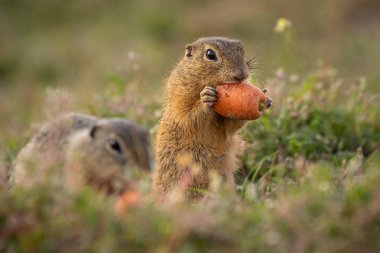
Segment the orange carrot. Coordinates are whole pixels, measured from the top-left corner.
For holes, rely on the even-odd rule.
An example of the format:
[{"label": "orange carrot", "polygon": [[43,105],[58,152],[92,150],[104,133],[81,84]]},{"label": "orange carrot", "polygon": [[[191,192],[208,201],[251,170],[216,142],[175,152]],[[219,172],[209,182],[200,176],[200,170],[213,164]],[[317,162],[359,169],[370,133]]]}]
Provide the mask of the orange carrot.
[{"label": "orange carrot", "polygon": [[217,85],[216,90],[218,95],[218,99],[214,105],[214,110],[219,114],[225,117],[230,118],[244,120],[254,120],[258,118],[262,115],[262,111],[266,109],[268,103],[267,98],[262,90],[255,86],[251,84],[245,83],[224,83]]},{"label": "orange carrot", "polygon": [[119,196],[117,201],[115,205],[115,211],[118,215],[122,215],[128,207],[132,206],[136,206],[139,204],[140,200],[141,197],[139,192],[137,191],[132,190],[130,191],[126,191]]}]

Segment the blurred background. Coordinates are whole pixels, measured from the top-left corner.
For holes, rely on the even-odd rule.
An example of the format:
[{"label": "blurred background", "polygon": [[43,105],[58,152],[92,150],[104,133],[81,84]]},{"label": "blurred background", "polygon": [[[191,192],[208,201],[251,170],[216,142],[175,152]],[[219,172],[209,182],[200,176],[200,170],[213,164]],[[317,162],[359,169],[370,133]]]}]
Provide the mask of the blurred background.
[{"label": "blurred background", "polygon": [[[98,252],[177,252],[380,252],[380,115],[379,99],[380,88],[380,0],[211,0],[205,1],[151,0],[0,0],[0,252]],[[210,199],[194,205],[179,205],[174,208],[162,208],[150,192],[150,178],[142,178],[135,206],[126,209],[123,217],[113,215],[114,199],[108,199],[87,189],[74,194],[48,183],[5,192],[15,156],[41,123],[66,111],[84,112],[99,117],[126,117],[149,129],[153,140],[157,122],[161,115],[165,79],[183,54],[185,45],[201,37],[211,35],[233,37],[242,41],[249,56],[254,58],[253,82],[262,88],[267,87],[275,105],[259,119],[249,123],[241,132],[243,138],[240,168],[236,178],[239,194],[215,194],[222,180],[211,180]]]},{"label": "blurred background", "polygon": [[[0,137],[8,147],[15,147],[30,134],[29,130],[33,122],[61,110],[77,110],[103,116],[108,113],[100,112],[102,103],[100,94],[114,94],[121,90],[125,91],[122,99],[130,101],[137,97],[146,102],[126,108],[117,108],[120,103],[113,103],[113,115],[130,109],[132,118],[141,124],[151,126],[154,122],[146,123],[139,113],[156,113],[162,102],[162,90],[165,78],[183,53],[185,44],[204,36],[217,35],[241,39],[251,57],[255,57],[255,79],[260,83],[272,76],[280,67],[288,73],[306,73],[319,65],[333,66],[346,81],[354,80],[362,76],[367,77],[369,90],[377,94],[380,90],[380,2],[375,0],[297,0],[289,1],[267,0],[235,0],[186,1],[164,0],[160,1],[90,0],[61,1],[53,0],[0,0]],[[281,17],[283,22],[275,29],[276,24]],[[128,99],[128,94],[141,94]]]}]

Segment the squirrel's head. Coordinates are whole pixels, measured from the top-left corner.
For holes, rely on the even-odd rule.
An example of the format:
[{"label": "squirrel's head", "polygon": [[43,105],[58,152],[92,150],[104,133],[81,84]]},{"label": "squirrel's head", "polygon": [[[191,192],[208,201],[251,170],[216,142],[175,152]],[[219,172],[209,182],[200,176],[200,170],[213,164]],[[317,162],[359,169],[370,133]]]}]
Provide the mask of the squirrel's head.
[{"label": "squirrel's head", "polygon": [[124,169],[136,168],[150,171],[152,168],[151,148],[147,131],[133,122],[123,119],[102,119],[97,121],[95,125],[85,130],[80,132],[72,138],[68,149],[67,160],[68,167],[75,168],[80,168],[86,181],[97,188],[104,188],[105,185],[108,192],[116,192],[125,181]]},{"label": "squirrel's head", "polygon": [[249,68],[248,63],[242,43],[240,41],[221,37],[204,37],[206,38],[201,38],[190,44],[186,45],[184,58],[182,60],[180,64],[182,67],[180,71],[182,71],[183,78],[188,78],[191,80],[196,80],[201,86],[210,85],[215,85],[220,82],[242,82],[248,78],[249,74]]},{"label": "squirrel's head", "polygon": [[99,120],[97,124],[91,128],[90,132],[91,144],[96,150],[95,154],[99,155],[110,164],[117,164],[121,167],[126,165],[135,167],[150,171],[152,166],[150,149],[149,136],[146,130],[131,121],[124,119],[112,118],[114,119],[107,119]]}]

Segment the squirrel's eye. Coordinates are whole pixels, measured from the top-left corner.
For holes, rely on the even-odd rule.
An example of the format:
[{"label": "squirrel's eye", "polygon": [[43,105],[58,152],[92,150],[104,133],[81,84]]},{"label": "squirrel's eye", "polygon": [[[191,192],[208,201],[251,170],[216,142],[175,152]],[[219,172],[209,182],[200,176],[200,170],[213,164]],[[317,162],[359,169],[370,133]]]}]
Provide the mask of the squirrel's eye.
[{"label": "squirrel's eye", "polygon": [[215,61],[217,60],[217,58],[216,54],[213,50],[209,49],[207,50],[205,55],[208,60]]},{"label": "squirrel's eye", "polygon": [[110,138],[109,143],[110,148],[118,153],[122,153],[122,150],[120,144],[115,139],[111,139]]}]

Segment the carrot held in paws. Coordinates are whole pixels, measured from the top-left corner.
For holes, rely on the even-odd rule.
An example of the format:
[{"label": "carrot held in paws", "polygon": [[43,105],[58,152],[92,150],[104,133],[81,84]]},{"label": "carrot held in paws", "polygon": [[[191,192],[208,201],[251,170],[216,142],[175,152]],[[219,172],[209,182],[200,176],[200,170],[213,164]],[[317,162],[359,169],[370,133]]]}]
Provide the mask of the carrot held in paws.
[{"label": "carrot held in paws", "polygon": [[213,107],[215,111],[219,114],[225,117],[233,119],[248,120],[253,120],[257,119],[261,116],[263,111],[268,108],[272,106],[272,100],[268,97],[265,96],[266,89],[262,90],[255,86],[251,84],[245,83],[221,83],[216,86],[216,89],[218,98]]}]

